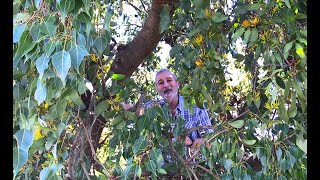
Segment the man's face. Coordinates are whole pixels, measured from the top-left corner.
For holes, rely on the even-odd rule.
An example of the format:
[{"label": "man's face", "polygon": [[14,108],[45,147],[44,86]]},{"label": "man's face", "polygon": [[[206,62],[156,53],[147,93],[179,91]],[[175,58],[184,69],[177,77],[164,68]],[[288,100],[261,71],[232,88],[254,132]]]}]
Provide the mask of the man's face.
[{"label": "man's face", "polygon": [[156,89],[159,95],[163,97],[167,102],[171,102],[178,94],[178,90],[179,84],[174,78],[174,76],[172,73],[168,72],[162,72],[156,76],[155,80],[156,85]]}]

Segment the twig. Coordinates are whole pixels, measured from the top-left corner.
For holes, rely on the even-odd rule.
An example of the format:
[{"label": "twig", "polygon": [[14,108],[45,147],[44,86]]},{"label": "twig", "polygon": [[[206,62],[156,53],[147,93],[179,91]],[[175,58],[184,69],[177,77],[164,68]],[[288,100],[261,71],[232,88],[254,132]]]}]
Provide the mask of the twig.
[{"label": "twig", "polygon": [[182,165],[188,170],[192,173],[195,179],[198,180],[198,179],[194,171],[187,165],[186,165],[185,161],[174,148],[172,142],[171,138],[168,138],[169,145],[171,150],[178,159],[180,162],[181,160]]},{"label": "twig", "polygon": [[210,170],[206,168],[201,165],[197,164],[196,166],[202,169],[207,172],[211,175],[215,177],[216,180],[219,180],[220,179],[217,175],[213,174]]},{"label": "twig", "polygon": [[89,176],[88,172],[85,167],[84,162],[82,162],[81,165],[88,180],[90,180],[90,176]]},{"label": "twig", "polygon": [[[207,140],[205,139],[210,138],[208,137],[206,138],[205,138],[204,142],[209,142],[213,139],[216,138],[216,137],[224,132],[225,132],[233,128],[228,128],[226,129],[225,129],[216,133],[214,136],[210,137],[211,138]],[[194,152],[188,159],[188,161],[189,161],[197,155],[197,154],[200,150],[200,148],[197,148]]]},{"label": "twig", "polygon": [[99,160],[98,162],[95,151],[93,147],[93,145],[91,141],[91,138],[90,138],[87,130],[85,126],[82,121],[80,121],[82,125],[84,128],[85,133],[87,138],[87,140],[90,146],[92,153],[92,157],[93,157],[95,162],[96,162],[100,165],[106,170],[105,166],[101,163],[100,162]]}]

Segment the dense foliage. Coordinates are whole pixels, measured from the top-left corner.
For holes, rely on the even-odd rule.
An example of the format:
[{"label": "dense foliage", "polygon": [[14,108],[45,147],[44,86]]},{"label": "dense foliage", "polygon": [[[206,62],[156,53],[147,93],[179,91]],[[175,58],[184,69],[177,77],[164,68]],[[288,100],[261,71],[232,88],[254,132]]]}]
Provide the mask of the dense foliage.
[{"label": "dense foliage", "polygon": [[[152,177],[173,178],[182,176],[192,179],[263,179],[307,179],[307,33],[306,0],[268,0],[264,1],[240,0],[229,1],[181,0],[164,4],[160,14],[160,26],[161,40],[171,46],[168,66],[176,73],[181,84],[180,93],[186,97],[186,107],[191,107],[195,104],[200,107],[207,106],[214,128],[214,133],[205,135],[205,144],[193,153],[203,155],[196,161],[185,157],[183,144],[179,141],[171,142],[171,136],[183,136],[187,133],[183,128],[183,120],[179,119],[175,128],[169,133],[173,119],[168,115],[168,107],[160,108],[156,106],[145,111],[144,116],[137,116],[135,112],[123,110],[118,102],[136,102],[153,98],[155,94],[152,81],[149,71],[159,68],[160,59],[156,53],[162,48],[156,47],[131,77],[112,72],[110,68],[122,46],[131,41],[143,25],[152,3],[156,1],[144,0],[107,1],[71,0],[13,0],[13,11],[13,171],[14,179],[118,179]],[[163,163],[166,150],[173,152],[179,160],[172,163]],[[240,71],[243,76],[236,85],[230,74]],[[134,9],[134,16],[126,11],[124,7]]]}]

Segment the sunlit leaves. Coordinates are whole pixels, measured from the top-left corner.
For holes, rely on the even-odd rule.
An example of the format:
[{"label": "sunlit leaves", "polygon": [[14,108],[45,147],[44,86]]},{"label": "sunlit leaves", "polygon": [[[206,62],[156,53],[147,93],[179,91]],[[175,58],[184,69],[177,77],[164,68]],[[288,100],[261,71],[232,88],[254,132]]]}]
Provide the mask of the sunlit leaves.
[{"label": "sunlit leaves", "polygon": [[216,22],[217,23],[223,22],[224,21],[228,19],[228,16],[226,16],[220,12],[215,13],[212,17],[212,21]]},{"label": "sunlit leaves", "polygon": [[60,0],[60,2],[57,2],[57,8],[60,12],[61,14],[62,22],[64,22],[67,15],[68,15],[68,11],[69,12],[74,8],[75,4],[75,0]]},{"label": "sunlit leaves", "polygon": [[21,36],[25,29],[27,24],[25,22],[24,24],[20,24],[14,27],[13,32],[13,43],[15,43],[19,41]]},{"label": "sunlit leaves", "polygon": [[87,50],[84,46],[79,46],[77,45],[73,47],[69,50],[69,52],[72,64],[73,65],[77,72],[79,72],[79,67],[85,56],[89,55],[89,54]]},{"label": "sunlit leaves", "polygon": [[28,151],[33,141],[33,136],[31,132],[29,130],[25,129],[22,129],[20,130],[14,134],[14,138],[15,138],[17,142],[17,146],[13,151],[13,163],[14,169],[13,171],[15,176],[22,166],[27,162],[28,158]]},{"label": "sunlit leaves", "polygon": [[32,50],[32,49],[35,45],[35,42],[33,42],[28,30],[25,30],[22,34],[18,43],[18,47],[17,51],[15,55],[16,57],[20,57]]},{"label": "sunlit leaves", "polygon": [[39,30],[50,37],[56,36],[55,35],[57,26],[55,25],[51,22],[44,22],[42,23],[41,23],[39,28],[41,29]]},{"label": "sunlit leaves", "polygon": [[43,74],[45,70],[49,67],[48,65],[50,58],[48,57],[44,54],[42,54],[36,61],[36,67],[39,73],[39,78],[42,79]]},{"label": "sunlit leaves", "polygon": [[244,34],[245,28],[244,27],[237,29],[237,30],[234,34],[232,38],[232,42],[233,41],[237,40],[241,35],[242,37],[243,32]]},{"label": "sunlit leaves", "polygon": [[117,80],[121,80],[125,78],[126,76],[122,74],[114,74],[110,77],[113,79]]},{"label": "sunlit leaves", "polygon": [[242,120],[235,120],[237,121],[230,122],[229,125],[235,128],[240,128],[244,125],[244,121]]},{"label": "sunlit leaves", "polygon": [[299,43],[295,43],[296,52],[299,56],[299,57],[304,59],[305,57],[306,59],[306,56],[304,52],[303,48]]},{"label": "sunlit leaves", "polygon": [[231,165],[232,167],[233,161],[230,159],[226,159],[224,160],[223,161],[223,165],[225,169],[226,169],[228,173],[230,173]]},{"label": "sunlit leaves", "polygon": [[46,99],[47,90],[45,85],[43,85],[40,79],[37,82],[37,88],[35,92],[35,95],[34,96],[36,100],[37,100],[39,105]]},{"label": "sunlit leaves", "polygon": [[307,154],[307,139],[299,138],[297,138],[296,143],[296,144],[303,152]]},{"label": "sunlit leaves", "polygon": [[60,78],[63,83],[65,83],[65,79],[71,66],[71,59],[70,55],[67,51],[63,50],[56,53],[52,56],[52,63],[56,70],[59,78]]},{"label": "sunlit leaves", "polygon": [[242,139],[241,141],[245,144],[250,146],[255,144],[256,140],[254,139],[251,140],[247,139]]}]

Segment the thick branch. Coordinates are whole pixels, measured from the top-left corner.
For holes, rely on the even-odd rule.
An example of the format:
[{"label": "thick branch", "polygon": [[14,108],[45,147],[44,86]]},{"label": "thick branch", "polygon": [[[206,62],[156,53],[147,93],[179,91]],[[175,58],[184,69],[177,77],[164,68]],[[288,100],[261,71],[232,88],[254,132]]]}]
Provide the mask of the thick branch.
[{"label": "thick branch", "polygon": [[146,20],[144,25],[135,38],[120,50],[117,52],[115,60],[110,68],[113,72],[126,75],[127,78],[131,76],[132,74],[137,68],[145,59],[149,55],[150,55],[160,40],[162,35],[159,30],[160,20],[160,14],[161,10],[164,5],[169,3],[169,0],[153,0],[151,8],[149,12],[148,18]]}]

